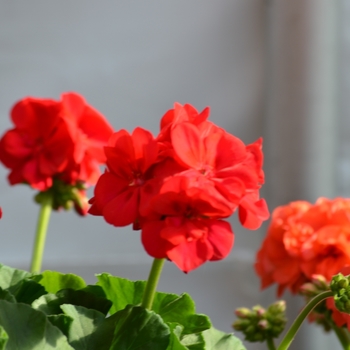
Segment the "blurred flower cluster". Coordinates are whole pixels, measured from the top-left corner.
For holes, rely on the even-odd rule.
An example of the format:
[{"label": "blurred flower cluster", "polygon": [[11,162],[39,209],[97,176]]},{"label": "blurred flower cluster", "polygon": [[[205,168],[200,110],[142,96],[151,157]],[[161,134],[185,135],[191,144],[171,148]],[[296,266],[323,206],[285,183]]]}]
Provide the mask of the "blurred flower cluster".
[{"label": "blurred flower cluster", "polygon": [[[85,194],[85,187],[95,184],[100,175],[99,165],[106,163],[103,147],[113,132],[112,128],[103,115],[87,104],[83,97],[75,93],[66,93],[61,96],[61,101],[28,97],[21,100],[15,104],[11,111],[11,116],[14,127],[3,135],[0,141],[0,161],[10,170],[9,181],[11,185],[26,183],[33,188],[42,191],[52,191],[54,195],[55,208],[75,206],[79,214],[86,215],[88,207]],[[41,196],[36,199],[40,202]]]}]

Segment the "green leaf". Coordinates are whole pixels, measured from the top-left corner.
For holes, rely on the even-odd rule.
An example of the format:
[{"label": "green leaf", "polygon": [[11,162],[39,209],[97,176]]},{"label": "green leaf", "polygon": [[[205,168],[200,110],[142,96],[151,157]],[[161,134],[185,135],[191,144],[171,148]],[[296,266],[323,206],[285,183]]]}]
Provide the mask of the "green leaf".
[{"label": "green leaf", "polygon": [[106,315],[112,304],[112,302],[104,298],[99,297],[84,290],[63,289],[56,293],[56,295],[50,294],[43,296],[35,301],[32,305],[35,308],[40,310],[48,315],[59,314],[62,312],[60,306],[64,304],[70,304],[85,307],[89,309],[94,309],[101,312]]},{"label": "green leaf", "polygon": [[57,297],[61,300],[61,304],[72,304],[78,306],[82,306],[87,308],[96,310],[106,315],[111,307],[112,303],[110,300],[103,298],[99,297],[84,290],[79,290],[65,289],[56,293]]},{"label": "green leaf", "polygon": [[226,350],[228,349],[233,350],[246,350],[240,339],[236,337],[232,334],[227,334],[214,328],[210,328],[202,333],[205,341],[205,350]]},{"label": "green leaf", "polygon": [[37,299],[37,300],[33,301],[32,305],[33,309],[36,309],[46,314],[47,315],[55,315],[63,313],[61,312],[63,311],[59,308],[62,303],[56,300],[60,299],[54,294],[50,293],[42,296]]},{"label": "green leaf", "polygon": [[39,274],[33,276],[30,278],[42,285],[48,293],[56,293],[61,290],[69,288],[76,290],[85,288],[86,284],[84,280],[79,276],[72,274],[64,274],[59,272],[47,270]]},{"label": "green leaf", "polygon": [[197,333],[199,334],[190,334],[184,335],[181,339],[181,344],[185,346],[187,349],[196,350],[200,350],[207,349],[204,339],[201,333]]},{"label": "green leaf", "polygon": [[168,346],[166,350],[188,350],[188,348],[180,343],[180,338],[183,328],[182,326],[176,323],[168,323],[171,333],[170,336],[170,341]]},{"label": "green leaf", "polygon": [[28,272],[23,270],[15,269],[5,265],[0,264],[0,287],[5,290],[9,290],[11,294],[15,295],[20,287],[23,279],[32,275]]},{"label": "green leaf", "polygon": [[143,349],[162,350],[166,350],[168,346],[170,338],[170,329],[163,321],[160,316],[153,312],[138,306],[133,306],[129,305],[125,309],[118,312],[119,319],[117,322],[113,340],[110,350],[138,350]]},{"label": "green leaf", "polygon": [[197,333],[205,330],[211,328],[211,323],[209,319],[206,315],[195,314],[195,304],[191,297],[186,293],[179,296],[174,294],[160,293],[156,293],[153,306],[154,311],[161,315],[161,316],[165,322],[175,322],[179,323],[184,326],[183,334],[188,334]]},{"label": "green leaf", "polygon": [[18,290],[16,292],[15,297],[17,301],[17,302],[22,303],[30,304],[35,300],[41,296],[47,294],[44,287],[35,281],[27,278],[25,278],[18,284],[19,286]]},{"label": "green leaf", "polygon": [[15,297],[7,290],[5,290],[1,288],[0,289],[0,300],[4,300],[15,303],[17,302]]},{"label": "green leaf", "polygon": [[8,336],[6,332],[3,328],[3,327],[0,326],[0,350],[4,350],[6,349],[6,345],[8,341]]},{"label": "green leaf", "polygon": [[47,317],[51,324],[55,326],[59,329],[61,330],[61,331],[67,338],[68,339],[69,330],[73,321],[74,320],[70,317],[64,314],[60,314],[58,315],[48,315]]},{"label": "green leaf", "polygon": [[87,285],[87,286],[80,290],[87,292],[96,296],[97,297],[107,299],[106,293],[105,292],[101,286],[97,285]]},{"label": "green leaf", "polygon": [[66,304],[61,306],[62,309],[65,315],[69,316],[73,320],[68,333],[68,339],[69,343],[73,346],[75,350],[84,350],[89,349],[90,339],[91,335],[95,332],[99,325],[106,319],[104,314],[92,309],[88,309],[84,307]]},{"label": "green leaf", "polygon": [[[165,322],[176,322],[184,326],[183,334],[197,333],[210,328],[211,324],[209,318],[205,315],[195,314],[195,304],[189,295],[185,293],[179,296],[175,294],[156,292],[152,309],[162,317]],[[97,276],[98,283],[104,290],[108,299],[112,301],[113,305],[110,310],[111,314],[123,309],[129,304],[138,306],[141,302],[146,282],[142,281],[132,281],[104,273]]]},{"label": "green leaf", "polygon": [[58,328],[53,326],[42,312],[33,309],[28,305],[20,303],[15,304],[4,300],[0,300],[0,324],[8,335],[9,339],[5,350],[48,350],[52,349],[63,350],[71,350],[73,349],[68,343],[67,339]]},{"label": "green leaf", "polygon": [[112,301],[113,304],[109,312],[112,314],[120,310],[122,310],[128,305],[137,305],[141,303],[142,298],[146,283],[145,281],[132,281],[122,278],[113,276],[107,273],[105,273],[96,275],[98,280],[97,285],[101,286],[105,292],[108,299]]}]

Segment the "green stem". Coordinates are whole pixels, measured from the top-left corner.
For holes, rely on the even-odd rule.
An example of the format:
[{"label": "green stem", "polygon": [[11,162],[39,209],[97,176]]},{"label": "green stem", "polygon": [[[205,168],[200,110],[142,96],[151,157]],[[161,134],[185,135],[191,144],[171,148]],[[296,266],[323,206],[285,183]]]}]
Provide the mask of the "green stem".
[{"label": "green stem", "polygon": [[273,339],[274,338],[268,337],[266,341],[267,342],[267,346],[269,350],[276,350],[276,349]]},{"label": "green stem", "polygon": [[333,323],[335,322],[329,322],[336,335],[344,350],[350,350],[350,343],[348,333],[346,329],[339,327],[338,327]]},{"label": "green stem", "polygon": [[326,291],[319,294],[312,299],[308,303],[297,317],[288,332],[287,332],[278,348],[278,350],[287,350],[289,347],[294,338],[302,323],[308,315],[313,309],[314,307],[322,301],[330,297],[333,297],[333,292],[331,291]]},{"label": "green stem", "polygon": [[142,301],[141,306],[147,309],[151,310],[153,303],[154,297],[159,279],[161,274],[165,259],[159,259],[155,258],[152,265],[148,280],[146,284],[145,290],[144,292]]},{"label": "green stem", "polygon": [[30,271],[33,273],[39,273],[41,269],[43,255],[45,244],[47,230],[50,216],[52,208],[52,195],[49,193],[47,193],[46,196],[42,196],[41,204],[41,208],[39,214],[37,225],[35,240],[34,244]]}]

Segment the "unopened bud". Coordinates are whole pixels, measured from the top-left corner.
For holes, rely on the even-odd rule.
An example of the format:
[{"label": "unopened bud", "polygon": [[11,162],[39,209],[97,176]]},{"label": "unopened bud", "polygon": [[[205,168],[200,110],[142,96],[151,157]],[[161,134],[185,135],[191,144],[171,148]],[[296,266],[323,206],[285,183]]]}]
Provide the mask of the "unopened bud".
[{"label": "unopened bud", "polygon": [[323,275],[315,274],[313,275],[312,276],[312,283],[318,290],[322,290],[322,291],[330,289],[329,288],[329,284],[326,279]]},{"label": "unopened bud", "polygon": [[269,324],[267,320],[263,319],[265,320],[260,320],[258,323],[258,327],[262,330],[267,330],[269,328]]},{"label": "unopened bud", "polygon": [[334,295],[334,299],[336,307],[337,307],[341,312],[350,313],[350,295],[349,276],[343,276],[340,272],[339,274],[335,276],[334,275],[330,284],[330,287]]},{"label": "unopened bud", "polygon": [[243,319],[249,317],[251,314],[251,310],[250,310],[247,308],[241,307],[243,308],[239,308],[235,310],[235,315],[238,317]]},{"label": "unopened bud", "polygon": [[272,314],[278,314],[283,313],[283,315],[286,310],[286,302],[283,300],[279,300],[281,301],[277,301],[269,306],[267,310],[267,312],[271,313]]}]

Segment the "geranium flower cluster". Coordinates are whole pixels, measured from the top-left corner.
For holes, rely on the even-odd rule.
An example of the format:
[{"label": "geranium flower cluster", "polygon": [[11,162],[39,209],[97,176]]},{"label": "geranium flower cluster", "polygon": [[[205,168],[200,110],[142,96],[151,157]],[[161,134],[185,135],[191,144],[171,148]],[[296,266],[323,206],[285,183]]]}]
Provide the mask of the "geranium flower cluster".
[{"label": "geranium flower cluster", "polygon": [[[268,229],[267,235],[258,253],[255,268],[262,281],[262,289],[274,283],[278,285],[278,295],[282,294],[285,289],[289,289],[294,294],[303,290],[302,286],[313,281],[316,275],[322,275],[328,283],[334,274],[345,271],[349,273],[350,257],[350,199],[339,198],[333,199],[319,198],[314,205],[305,201],[298,201],[276,208],[273,213],[271,223]],[[333,299],[328,299],[326,305],[332,312],[332,317],[338,326],[346,324],[350,325],[350,320],[348,315],[341,313],[335,308]]]},{"label": "geranium flower cluster", "polygon": [[53,190],[62,196],[61,200],[56,197],[55,210],[64,205],[64,196],[72,197],[77,210],[80,214],[86,214],[88,208],[84,190],[86,186],[95,184],[100,174],[99,166],[105,162],[103,147],[113,132],[112,128],[103,115],[87,104],[83,97],[75,93],[66,93],[61,96],[61,101],[28,97],[21,100],[12,107],[11,117],[14,124],[14,128],[6,132],[0,140],[0,161],[11,170],[9,176],[10,184],[26,183],[35,189],[42,191]]},{"label": "geranium flower cluster", "polygon": [[234,238],[229,222],[222,220],[228,217],[238,209],[240,220],[243,226],[252,229],[258,228],[269,215],[265,201],[259,198],[259,190],[264,181],[262,166],[263,159],[261,139],[247,146],[239,139],[207,120],[209,113],[208,107],[199,114],[191,105],[175,104],[174,109],[169,110],[161,119],[159,136],[155,137],[148,131],[139,127],[130,134],[124,129],[113,134],[104,150],[107,160],[107,169],[97,182],[89,213],[96,215],[102,215],[107,222],[116,226],[133,225],[135,229],[141,229],[142,242],[147,253],[156,258],[166,258],[172,261],[182,270],[186,272],[191,271],[207,261],[220,260],[227,256],[233,246]]}]

